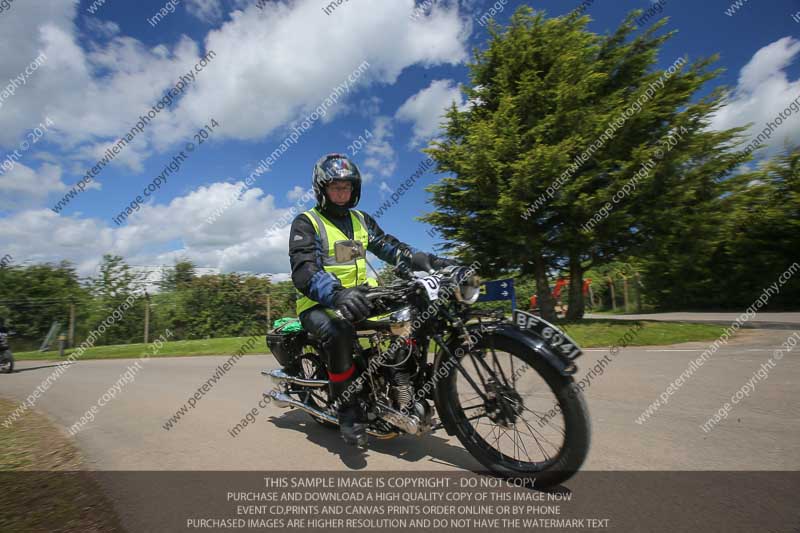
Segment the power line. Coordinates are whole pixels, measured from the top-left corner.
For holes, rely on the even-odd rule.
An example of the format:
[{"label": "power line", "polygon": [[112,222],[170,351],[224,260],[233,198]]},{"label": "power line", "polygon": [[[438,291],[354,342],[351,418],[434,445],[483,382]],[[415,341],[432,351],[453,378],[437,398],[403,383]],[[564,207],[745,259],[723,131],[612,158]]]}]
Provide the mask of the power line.
[{"label": "power line", "polygon": [[[243,288],[239,289],[231,288],[217,289],[204,287],[202,288],[189,288],[183,289],[186,294],[174,291],[150,294],[148,296],[152,299],[163,299],[184,296],[188,294],[211,295],[230,295],[249,296],[258,295],[265,296],[269,295],[274,296],[274,292],[270,288],[266,290],[262,288]],[[53,305],[61,303],[70,303],[78,305],[88,305],[105,303],[98,298],[66,297],[22,297],[14,299],[0,299],[0,305],[10,304],[11,305],[26,305],[30,304],[45,305]],[[121,296],[117,299],[124,300],[127,296]]]}]

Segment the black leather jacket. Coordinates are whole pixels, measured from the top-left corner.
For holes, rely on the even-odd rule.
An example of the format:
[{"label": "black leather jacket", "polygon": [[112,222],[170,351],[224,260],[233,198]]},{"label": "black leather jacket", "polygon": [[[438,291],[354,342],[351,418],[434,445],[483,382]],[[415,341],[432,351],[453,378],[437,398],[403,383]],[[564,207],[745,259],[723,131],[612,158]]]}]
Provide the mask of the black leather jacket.
[{"label": "black leather jacket", "polygon": [[[333,296],[343,287],[334,274],[323,271],[321,242],[312,224],[305,215],[300,214],[292,222],[289,238],[289,252],[293,283],[302,294],[328,307],[333,307]],[[383,261],[392,265],[405,264],[410,267],[412,255],[418,251],[382,230],[372,216],[362,211],[368,235],[368,245],[367,250]],[[322,210],[317,206],[318,210],[349,239],[355,238],[350,213],[338,217],[328,211]],[[439,259],[434,256],[429,256],[433,262]]]}]

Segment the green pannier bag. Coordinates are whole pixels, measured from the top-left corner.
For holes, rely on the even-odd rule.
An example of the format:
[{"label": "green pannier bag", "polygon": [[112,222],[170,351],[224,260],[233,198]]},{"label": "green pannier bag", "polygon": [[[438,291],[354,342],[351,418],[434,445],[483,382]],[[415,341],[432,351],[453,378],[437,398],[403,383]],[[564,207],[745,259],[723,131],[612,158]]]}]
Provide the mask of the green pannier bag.
[{"label": "green pannier bag", "polygon": [[267,333],[266,338],[266,343],[272,353],[283,367],[290,367],[295,358],[301,354],[306,337],[306,333],[299,319],[294,317],[284,317],[274,321],[272,330]]}]

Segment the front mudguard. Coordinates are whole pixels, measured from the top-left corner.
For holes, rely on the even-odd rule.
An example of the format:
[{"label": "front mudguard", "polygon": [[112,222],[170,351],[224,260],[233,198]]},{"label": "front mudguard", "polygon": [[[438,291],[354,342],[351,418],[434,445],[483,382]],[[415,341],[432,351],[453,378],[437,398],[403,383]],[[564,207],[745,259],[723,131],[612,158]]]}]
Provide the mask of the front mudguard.
[{"label": "front mudguard", "polygon": [[[479,339],[480,344],[489,347],[494,345],[494,339],[501,338],[506,338],[529,348],[534,355],[544,361],[561,375],[570,376],[576,373],[577,367],[574,362],[548,345],[547,341],[532,331],[520,328],[513,323],[502,321],[488,323],[467,325],[470,339]],[[446,343],[449,353],[439,348],[434,359],[432,376],[438,376],[451,372],[459,372],[453,368],[441,373],[439,371],[450,357],[458,357],[462,354],[456,352],[466,343],[462,337],[456,337],[451,339]],[[444,411],[440,404],[442,396],[437,391],[434,395],[434,402],[439,413]],[[455,430],[443,416],[443,425],[448,435],[455,435]]]},{"label": "front mudguard", "polygon": [[[544,360],[552,367],[561,374],[567,376],[575,374],[577,370],[576,363],[549,345],[547,341],[532,331],[520,328],[513,323],[502,321],[497,322],[467,325],[470,339],[479,339],[488,346],[493,346],[492,339],[502,337],[513,340],[529,348],[540,358]],[[461,337],[454,337],[447,342],[448,348],[452,354],[465,342]],[[440,368],[447,356],[446,352],[439,349],[434,360],[434,373]]]}]

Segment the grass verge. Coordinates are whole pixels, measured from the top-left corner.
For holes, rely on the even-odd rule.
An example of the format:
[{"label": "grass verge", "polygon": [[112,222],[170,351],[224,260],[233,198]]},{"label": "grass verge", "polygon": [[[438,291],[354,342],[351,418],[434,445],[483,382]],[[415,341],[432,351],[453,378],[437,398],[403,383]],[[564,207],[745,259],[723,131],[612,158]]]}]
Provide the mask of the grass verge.
[{"label": "grass verge", "polygon": [[[3,508],[0,514],[0,531],[73,532],[124,532],[111,504],[89,472],[82,470],[82,461],[80,455],[67,436],[63,434],[43,415],[35,411],[27,410],[11,427],[0,430],[0,492],[3,496]],[[0,419],[4,419],[17,407],[17,403],[0,398]]]},{"label": "grass verge", "polygon": [[[586,319],[579,321],[558,323],[581,347],[601,347],[615,345],[635,323],[642,326],[633,340],[632,345],[666,345],[686,342],[712,340],[721,335],[725,326],[706,324],[639,320]],[[164,357],[231,354],[241,349],[247,341],[248,337],[223,338],[166,342],[158,353],[152,357]],[[137,358],[150,354],[149,344],[128,344],[124,345],[100,346],[87,349],[80,358],[81,360],[98,359]],[[17,360],[56,360],[60,359],[56,351],[40,353],[39,351],[14,353]],[[269,353],[262,337],[246,354]],[[66,350],[65,357],[73,351]]]},{"label": "grass verge", "polygon": [[725,329],[724,325],[678,322],[671,322],[639,320],[593,319],[586,319],[579,321],[558,323],[582,348],[616,346],[630,329],[635,326],[639,327],[630,343],[631,346],[668,345],[686,342],[707,341],[713,340],[720,336]]},{"label": "grass verge", "polygon": [[[165,342],[157,354],[152,354],[149,344],[133,344],[100,346],[89,348],[81,355],[80,360],[97,359],[135,358],[149,355],[153,357],[164,357],[232,354],[244,348],[249,337],[231,337],[224,338],[176,341]],[[13,354],[16,360],[61,360],[57,352],[34,352],[21,352]],[[250,350],[245,350],[244,354],[269,353],[262,335]],[[72,353],[71,349],[65,351],[65,357]]]}]

